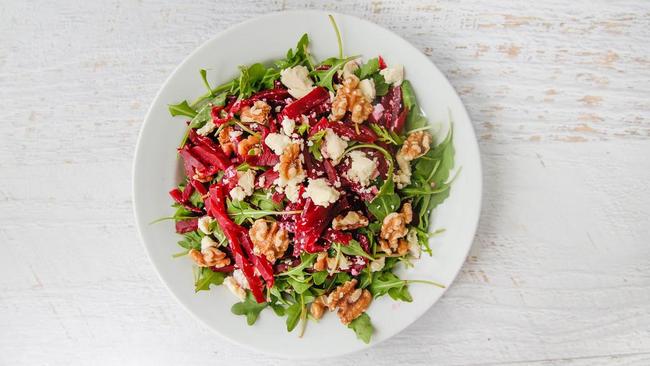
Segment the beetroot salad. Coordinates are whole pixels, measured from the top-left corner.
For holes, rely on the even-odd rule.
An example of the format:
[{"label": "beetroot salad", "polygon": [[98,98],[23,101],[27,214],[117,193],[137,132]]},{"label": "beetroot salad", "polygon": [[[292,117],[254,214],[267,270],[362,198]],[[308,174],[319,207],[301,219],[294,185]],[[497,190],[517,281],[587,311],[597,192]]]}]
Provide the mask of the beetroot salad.
[{"label": "beetroot salad", "polygon": [[177,150],[186,176],[170,193],[176,210],[173,216],[177,233],[184,236],[178,244],[185,250],[174,257],[185,256],[195,266],[195,291],[209,290],[211,285],[225,285],[240,301],[232,306],[232,313],[245,316],[251,326],[266,307],[286,319],[287,330],[303,333],[309,320],[318,321],[328,311],[336,311],[336,316],[364,342],[369,342],[373,329],[367,310],[376,298],[387,295],[397,301],[412,301],[408,285],[415,283],[443,286],[427,279],[400,279],[395,272],[398,267],[412,267],[423,251],[431,255],[428,240],[436,231],[430,230],[430,212],[449,196],[454,156],[451,127],[445,136],[434,137],[401,65],[377,57],[364,60],[358,56],[344,57],[339,36],[339,54],[318,63],[309,53],[309,38],[305,33],[284,58],[267,65],[259,63],[240,67],[239,77],[216,87],[208,83],[205,69],[200,73],[208,92],[193,103],[183,102],[169,107],[172,116],[187,116],[187,133]]}]

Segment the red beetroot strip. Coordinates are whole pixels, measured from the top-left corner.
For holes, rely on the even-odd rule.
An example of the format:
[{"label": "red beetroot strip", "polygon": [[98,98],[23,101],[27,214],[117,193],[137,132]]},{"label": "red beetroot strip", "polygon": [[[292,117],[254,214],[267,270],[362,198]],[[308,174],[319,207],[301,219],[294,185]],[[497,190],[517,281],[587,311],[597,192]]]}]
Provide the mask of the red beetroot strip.
[{"label": "red beetroot strip", "polygon": [[265,281],[268,288],[272,287],[274,282],[272,265],[265,258],[255,255],[252,251],[252,245],[246,229],[234,223],[227,214],[225,206],[225,188],[219,184],[215,184],[210,187],[209,196],[205,203],[207,212],[216,219],[227,238],[237,267],[241,269],[257,302],[261,303],[266,301],[263,290],[264,286],[260,279],[255,273],[256,268]]}]

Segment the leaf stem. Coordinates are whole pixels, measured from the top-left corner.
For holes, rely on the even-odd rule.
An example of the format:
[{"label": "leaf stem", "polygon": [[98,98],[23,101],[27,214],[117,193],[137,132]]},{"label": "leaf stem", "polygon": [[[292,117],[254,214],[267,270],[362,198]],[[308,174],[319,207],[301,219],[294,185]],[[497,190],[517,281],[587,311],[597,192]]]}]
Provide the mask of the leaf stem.
[{"label": "leaf stem", "polygon": [[446,286],[434,281],[424,280],[404,280],[406,284],[413,283],[417,283],[428,284],[433,285],[440,288],[446,288]]},{"label": "leaf stem", "polygon": [[342,44],[341,35],[337,24],[333,16],[332,15],[328,15],[330,21],[335,31],[337,39],[338,44],[338,48],[339,58],[343,58],[343,48]]}]

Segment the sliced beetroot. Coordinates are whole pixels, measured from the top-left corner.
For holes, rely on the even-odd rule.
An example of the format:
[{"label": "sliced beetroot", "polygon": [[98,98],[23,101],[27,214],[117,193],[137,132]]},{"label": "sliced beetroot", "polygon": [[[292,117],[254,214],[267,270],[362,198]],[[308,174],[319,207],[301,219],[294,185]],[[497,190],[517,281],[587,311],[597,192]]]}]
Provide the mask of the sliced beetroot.
[{"label": "sliced beetroot", "polygon": [[328,228],[323,236],[323,239],[330,243],[339,243],[344,245],[348,245],[351,240],[353,239],[352,235],[348,232],[341,231]]},{"label": "sliced beetroot", "polygon": [[224,186],[224,188],[228,191],[232,190],[237,184],[238,182],[238,173],[237,169],[233,166],[229,166],[224,172],[224,174],[221,182]]},{"label": "sliced beetroot", "polygon": [[378,57],[378,61],[379,69],[382,70],[386,68],[387,66],[384,60],[380,54]]},{"label": "sliced beetroot", "polygon": [[[214,272],[218,272],[229,273],[235,270],[235,265],[227,265],[229,266],[217,267],[210,267],[210,269]],[[222,252],[224,249],[225,248],[221,248]]]},{"label": "sliced beetroot", "polygon": [[397,119],[393,125],[392,127],[392,131],[400,135],[403,129],[409,112],[409,109],[405,106],[404,106]]},{"label": "sliced beetroot", "polygon": [[368,238],[366,235],[359,233],[358,232],[355,236],[355,238],[359,243],[360,245],[364,250],[365,251],[369,253],[370,247],[370,243]]},{"label": "sliced beetroot", "polygon": [[338,180],[338,176],[334,167],[328,159],[323,159],[323,167],[327,176],[329,183],[334,186]]},{"label": "sliced beetroot", "polygon": [[185,173],[187,177],[193,177],[196,171],[206,171],[207,169],[206,165],[201,162],[190,150],[190,146],[186,144],[183,148],[179,149],[179,155],[182,157],[184,166]]},{"label": "sliced beetroot", "polygon": [[191,182],[192,185],[195,189],[198,192],[202,195],[204,195],[208,193],[208,191],[205,187],[203,183],[199,182],[198,180],[192,179]]},{"label": "sliced beetroot", "polygon": [[182,234],[185,233],[195,231],[198,229],[198,218],[193,218],[195,219],[190,219],[186,220],[176,221],[175,225],[176,233]]},{"label": "sliced beetroot", "polygon": [[198,213],[202,213],[203,211],[199,208],[196,207],[192,205],[186,200],[183,199],[183,194],[177,187],[169,192],[170,195],[174,201],[182,206],[186,209],[190,211]]},{"label": "sliced beetroot", "polygon": [[303,114],[308,114],[313,109],[329,100],[329,92],[324,87],[317,87],[303,97],[287,105],[281,113],[288,118],[295,119]]},{"label": "sliced beetroot", "polygon": [[384,109],[382,120],[384,127],[391,130],[391,131],[395,131],[395,127],[399,118],[400,113],[402,109],[402,94],[400,85],[389,89],[388,93],[381,98],[381,103]]},{"label": "sliced beetroot", "polygon": [[355,130],[354,125],[350,120],[348,123],[341,121],[330,121],[323,117],[319,122],[312,126],[309,131],[309,137],[327,128],[331,128],[337,135],[348,138],[355,141],[365,143],[371,143],[377,140],[377,135],[368,127],[364,125],[359,125],[359,133]]},{"label": "sliced beetroot", "polygon": [[182,198],[183,202],[187,202],[190,198],[191,196],[194,191],[194,186],[190,185],[192,184],[187,184],[185,188],[182,193]]},{"label": "sliced beetroot", "polygon": [[308,197],[302,212],[296,222],[296,230],[294,238],[294,256],[298,256],[303,251],[310,253],[322,251],[323,247],[317,244],[318,239],[325,228],[331,220],[330,216],[332,212],[331,208],[317,205]]}]

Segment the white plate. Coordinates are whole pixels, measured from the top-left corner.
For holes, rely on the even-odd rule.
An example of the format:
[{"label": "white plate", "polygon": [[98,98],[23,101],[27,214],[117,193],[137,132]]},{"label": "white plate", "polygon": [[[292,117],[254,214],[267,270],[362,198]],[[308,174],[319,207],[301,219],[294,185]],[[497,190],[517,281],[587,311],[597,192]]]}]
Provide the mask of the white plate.
[{"label": "white plate", "polygon": [[[340,323],[335,314],[328,314],[318,323],[310,322],[304,337],[298,338],[297,331],[286,333],[285,318],[279,318],[268,309],[263,312],[254,326],[247,326],[244,317],[232,315],[229,308],[237,301],[223,286],[198,293],[194,292],[191,264],[188,258],[172,259],[171,255],[179,251],[173,223],[169,221],[153,225],[148,224],[154,219],[172,214],[171,201],[167,192],[177,184],[181,175],[175,149],[186,129],[183,120],[169,116],[167,105],[194,98],[205,92],[199,74],[201,68],[208,69],[211,84],[216,85],[236,76],[238,65],[283,58],[288,48],[293,48],[303,32],[310,35],[312,52],[318,60],[337,55],[337,41],[326,12],[296,11],[271,14],[239,24],[221,33],[201,46],[183,61],[163,85],[148,112],[138,140],[134,165],[134,208],[138,229],[150,257],[161,278],[178,300],[194,315],[219,334],[237,343],[262,351],[292,358],[305,358],[333,356],[360,350],[368,346],[355,338],[355,334]],[[427,58],[408,42],[391,32],[370,22],[351,16],[335,14],[343,39],[346,55],[359,54],[367,58],[382,55],[388,64],[399,63],[405,65],[406,77],[411,81],[420,103],[432,123],[442,126],[442,134],[446,131],[449,111],[453,117],[456,167],[462,166],[462,171],[453,185],[450,198],[433,213],[431,229],[446,228],[445,233],[430,240],[435,256],[423,256],[414,268],[402,273],[402,277],[409,279],[429,279],[450,285],[461,267],[471,245],[479,218],[482,182],[479,150],[470,120],[457,94],[443,75]],[[410,289],[414,302],[394,302],[387,296],[375,300],[368,311],[375,329],[371,344],[375,344],[394,335],[422,316],[440,297],[445,291],[434,286],[413,284]]]}]

